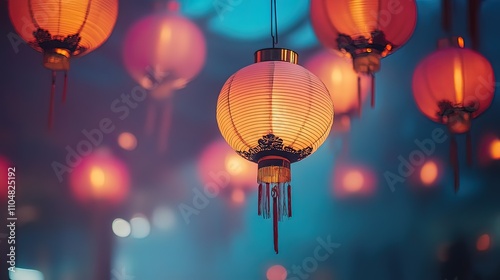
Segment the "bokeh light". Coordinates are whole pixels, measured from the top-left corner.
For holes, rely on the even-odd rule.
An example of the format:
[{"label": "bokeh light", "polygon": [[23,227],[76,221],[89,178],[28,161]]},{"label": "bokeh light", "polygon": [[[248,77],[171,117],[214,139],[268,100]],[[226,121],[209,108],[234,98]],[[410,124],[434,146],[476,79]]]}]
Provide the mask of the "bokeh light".
[{"label": "bokeh light", "polygon": [[240,205],[244,203],[245,201],[245,192],[241,189],[235,189],[232,191],[231,198],[232,202],[237,205]]},{"label": "bokeh light", "polygon": [[137,145],[137,140],[133,133],[127,132],[122,132],[118,137],[118,143],[120,147],[126,150],[131,151],[135,149]]},{"label": "bokeh light", "polygon": [[477,250],[480,251],[485,251],[489,249],[491,245],[491,239],[489,235],[487,234],[482,234],[478,239],[476,245]]},{"label": "bokeh light", "polygon": [[343,181],[343,185],[346,191],[349,192],[356,192],[360,190],[363,186],[364,182],[364,178],[362,173],[357,170],[353,170],[348,172],[344,175]]},{"label": "bokeh light", "polygon": [[112,229],[114,234],[119,237],[127,237],[130,235],[131,231],[131,227],[129,223],[125,220],[120,218],[116,218],[112,223]]},{"label": "bokeh light", "polygon": [[15,271],[9,271],[9,278],[12,280],[43,280],[45,279],[43,275],[40,271],[31,269],[28,269],[17,267],[16,266]]},{"label": "bokeh light", "polygon": [[334,195],[339,198],[350,196],[369,196],[374,192],[376,184],[376,176],[370,167],[359,164],[341,163],[337,163],[334,169],[332,177],[332,186]]},{"label": "bokeh light", "polygon": [[283,266],[279,265],[275,265],[268,268],[266,275],[268,280],[285,280],[287,276],[287,272],[285,268]]},{"label": "bokeh light", "polygon": [[435,183],[438,177],[439,172],[438,167],[438,166],[435,161],[430,160],[426,162],[425,162],[422,167],[420,171],[420,179],[424,185],[429,186]]},{"label": "bokeh light", "polygon": [[175,213],[172,209],[168,207],[163,206],[157,208],[153,211],[152,218],[152,222],[154,226],[160,229],[165,230],[170,230],[174,228],[176,226],[177,220]]},{"label": "bokeh light", "polygon": [[88,156],[81,159],[81,163],[76,166],[70,176],[70,183],[71,189],[76,198],[83,202],[87,202],[99,200],[114,203],[118,203],[124,200],[128,193],[130,180],[126,165],[116,158],[108,150],[98,150]]},{"label": "bokeh light", "polygon": [[7,188],[8,177],[8,173],[7,171],[9,167],[13,167],[10,162],[6,157],[0,155],[0,171],[1,169],[0,176],[0,181],[2,182],[0,185],[1,189],[6,191],[0,191],[0,199],[4,200],[3,199],[7,198],[7,193],[8,195]]},{"label": "bokeh light", "polygon": [[495,139],[491,142],[490,147],[490,155],[493,160],[499,160],[500,158],[500,139]]},{"label": "bokeh light", "polygon": [[142,215],[136,215],[130,220],[131,230],[131,236],[135,238],[140,239],[147,237],[150,233],[151,227],[150,229],[150,224],[146,217]]}]

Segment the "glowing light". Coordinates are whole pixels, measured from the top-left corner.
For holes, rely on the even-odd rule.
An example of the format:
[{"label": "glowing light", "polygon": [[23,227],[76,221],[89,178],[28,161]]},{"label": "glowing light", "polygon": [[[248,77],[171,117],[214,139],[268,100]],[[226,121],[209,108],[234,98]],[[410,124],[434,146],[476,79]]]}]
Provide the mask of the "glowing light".
[{"label": "glowing light", "polygon": [[137,140],[135,136],[131,133],[127,132],[122,132],[118,137],[118,143],[121,148],[131,151],[135,149],[137,145]]},{"label": "glowing light", "polygon": [[231,175],[235,175],[235,176],[243,173],[247,171],[248,167],[247,163],[246,165],[246,160],[240,157],[240,156],[233,153],[229,153],[226,157],[225,163],[226,169]]},{"label": "glowing light", "polygon": [[130,223],[125,220],[120,218],[116,218],[112,223],[112,229],[115,235],[119,237],[125,237],[129,236],[131,232],[131,228]]},{"label": "glowing light", "polygon": [[9,271],[9,278],[12,280],[43,280],[45,279],[43,275],[40,271],[29,269],[27,269],[16,267],[15,272],[11,271]]},{"label": "glowing light", "polygon": [[345,190],[349,192],[358,192],[362,188],[364,183],[364,179],[363,175],[360,171],[354,170],[355,171],[350,171],[344,176],[343,183]]},{"label": "glowing light", "polygon": [[232,191],[231,198],[232,202],[236,204],[240,204],[244,203],[245,199],[245,194],[243,190],[239,189],[236,189]]},{"label": "glowing light", "polygon": [[131,230],[131,236],[135,238],[141,239],[147,237],[150,233],[150,224],[148,220],[145,217],[141,215],[137,215],[130,220]]},{"label": "glowing light", "polygon": [[99,167],[97,166],[95,166],[91,168],[90,175],[90,181],[95,190],[99,190],[99,188],[103,186],[105,182],[105,174],[103,170]]},{"label": "glowing light", "polygon": [[490,146],[490,154],[491,158],[495,160],[499,160],[500,158],[500,139],[496,139],[494,140],[493,140]]},{"label": "glowing light", "polygon": [[268,280],[285,280],[287,276],[287,272],[285,268],[283,266],[279,265],[273,265],[275,266],[271,266],[267,271],[266,275]]},{"label": "glowing light", "polygon": [[[0,180],[2,183],[8,181],[8,173],[7,171],[9,167],[13,167],[8,159],[0,155],[0,170],[2,170],[0,173]],[[0,192],[0,199],[7,198],[8,193],[6,190]],[[2,187],[3,188],[7,189],[5,188],[3,184]]]},{"label": "glowing light", "polygon": [[462,104],[463,102],[464,96],[463,92],[464,88],[463,75],[463,67],[461,59],[463,59],[461,57],[457,56],[454,59],[454,67],[453,72],[454,76],[454,85],[456,97],[456,100],[458,104]]},{"label": "glowing light", "polygon": [[491,240],[489,235],[488,234],[484,234],[480,236],[477,241],[476,247],[478,251],[485,251],[489,249],[491,244]]},{"label": "glowing light", "polygon": [[438,176],[438,168],[437,164],[433,161],[427,161],[422,167],[420,171],[420,178],[423,184],[428,186],[434,183],[435,183],[436,180]]},{"label": "glowing light", "polygon": [[154,211],[152,215],[152,222],[154,226],[160,229],[165,230],[169,230],[175,227],[177,221],[176,220],[176,216],[173,210],[167,207],[159,207],[154,210]]}]

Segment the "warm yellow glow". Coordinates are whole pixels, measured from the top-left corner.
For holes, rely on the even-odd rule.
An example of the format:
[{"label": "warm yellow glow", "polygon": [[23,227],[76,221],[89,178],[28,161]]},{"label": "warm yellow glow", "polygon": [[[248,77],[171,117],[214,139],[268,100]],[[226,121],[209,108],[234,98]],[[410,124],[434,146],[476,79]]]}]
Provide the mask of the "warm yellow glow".
[{"label": "warm yellow glow", "polygon": [[120,134],[118,138],[118,143],[120,147],[126,150],[128,150],[130,151],[135,149],[137,145],[137,140],[135,136],[131,133],[127,132],[124,132]]},{"label": "warm yellow glow", "polygon": [[364,178],[362,173],[360,171],[354,170],[355,171],[350,171],[346,173],[343,180],[343,184],[346,191],[351,192],[356,192],[360,190],[363,186],[364,182]]},{"label": "warm yellow glow", "polygon": [[271,133],[283,140],[283,146],[289,146],[297,151],[310,147],[313,153],[325,141],[330,131],[333,121],[333,108],[330,94],[321,80],[303,67],[287,62],[273,61],[255,63],[240,70],[228,79],[224,85],[219,96],[217,106],[217,122],[222,135],[231,147],[236,151],[247,151],[251,148],[257,147],[260,139],[265,135]]},{"label": "warm yellow glow", "polygon": [[332,68],[330,77],[333,84],[337,84],[342,82],[342,72],[340,68]]},{"label": "warm yellow glow", "polygon": [[236,154],[232,153],[227,155],[225,159],[225,163],[226,171],[232,175],[238,175],[244,173],[248,171],[247,169],[246,160]]},{"label": "warm yellow glow", "polygon": [[[33,41],[33,32],[37,30],[35,23],[44,29],[50,32],[52,36],[65,37],[69,35],[73,35],[79,31],[81,39],[79,45],[85,48],[87,53],[100,46],[110,35],[116,21],[118,13],[118,0],[93,0],[89,6],[89,1],[49,0],[40,1],[20,0],[8,1],[10,17],[13,24],[17,32],[24,40],[29,42]],[[33,46],[36,50],[41,51],[41,47]]]},{"label": "warm yellow glow", "polygon": [[490,155],[492,159],[496,160],[500,159],[500,139],[497,139],[493,140],[490,146]]},{"label": "warm yellow glow", "polygon": [[349,0],[349,11],[353,22],[360,34],[351,34],[354,35],[360,35],[366,38],[371,38],[371,32],[378,29],[378,15],[377,11],[380,11],[379,6],[379,1],[353,0]]},{"label": "warm yellow glow", "polygon": [[438,176],[438,168],[437,164],[433,161],[427,161],[422,167],[420,172],[420,176],[422,183],[426,185],[430,185],[434,183],[436,180]]},{"label": "warm yellow glow", "polygon": [[245,199],[245,194],[243,190],[239,189],[236,189],[232,191],[231,198],[232,202],[236,204],[240,204],[244,203]]},{"label": "warm yellow glow", "polygon": [[463,89],[464,91],[463,67],[461,59],[462,58],[458,55],[454,57],[454,73],[453,71],[455,93],[456,97],[456,101],[458,104],[462,104],[464,96]]},{"label": "warm yellow glow", "polygon": [[464,48],[464,41],[463,37],[458,37],[457,41],[458,39],[458,45],[460,48]]},{"label": "warm yellow glow", "polygon": [[104,172],[101,168],[97,166],[93,166],[91,169],[90,174],[90,180],[92,188],[96,190],[102,187],[105,183],[105,181],[106,177]]}]

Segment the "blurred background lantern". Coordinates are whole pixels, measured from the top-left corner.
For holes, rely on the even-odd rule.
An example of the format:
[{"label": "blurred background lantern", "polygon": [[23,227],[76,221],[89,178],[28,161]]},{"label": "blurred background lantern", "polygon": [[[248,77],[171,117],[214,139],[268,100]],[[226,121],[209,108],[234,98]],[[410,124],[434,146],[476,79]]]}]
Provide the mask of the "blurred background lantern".
[{"label": "blurred background lantern", "polygon": [[415,0],[404,1],[382,0],[311,0],[311,19],[314,30],[320,42],[328,49],[339,50],[352,57],[354,70],[359,74],[372,75],[372,98],[371,105],[374,106],[374,74],[380,70],[380,60],[398,49],[410,38],[415,28],[417,15]]},{"label": "blurred background lantern", "polygon": [[50,98],[49,121],[49,127],[52,127],[53,111],[53,105],[55,93],[56,71],[64,71],[65,81],[64,79],[63,102],[66,98],[67,72],[70,66],[70,58],[84,55],[94,50],[104,43],[110,35],[116,22],[118,11],[118,0],[105,0],[83,1],[59,0],[36,1],[26,0],[10,0],[9,5],[9,13],[11,21],[17,33],[34,49],[43,53],[43,65],[52,71],[52,86]]},{"label": "blurred background lantern", "polygon": [[369,81],[365,76],[360,77],[362,86],[356,87],[358,76],[352,67],[352,61],[344,56],[339,51],[333,50],[329,51],[323,50],[313,56],[306,62],[304,66],[315,75],[320,78],[327,88],[331,96],[335,110],[335,115],[338,120],[332,128],[335,131],[345,131],[350,129],[350,120],[353,116],[361,115],[361,105],[367,94],[368,90]]},{"label": "blurred background lantern", "polygon": [[463,38],[456,37],[449,39],[443,39],[438,42],[439,49],[422,60],[417,67],[413,76],[413,95],[418,107],[422,113],[433,121],[447,125],[451,135],[450,146],[450,161],[454,170],[455,192],[459,187],[459,165],[457,151],[457,145],[454,135],[466,133],[467,149],[467,163],[472,163],[471,137],[470,133],[471,121],[485,111],[491,104],[494,94],[494,75],[492,67],[488,60],[480,54],[472,50],[465,48]]},{"label": "blurred background lantern", "polygon": [[273,200],[273,216],[275,251],[278,252],[277,240],[278,222],[285,216],[291,217],[291,175],[290,164],[303,159],[313,153],[326,139],[333,123],[333,108],[330,94],[319,78],[298,64],[298,54],[290,50],[275,48],[273,43],[273,48],[260,50],[255,53],[255,63],[238,71],[227,80],[220,93],[217,104],[217,122],[222,135],[232,148],[245,159],[258,163],[258,214],[269,219],[271,210],[270,200]]},{"label": "blurred background lantern", "polygon": [[[175,1],[168,1],[166,5],[158,4],[156,8],[156,12],[139,20],[131,26],[126,35],[123,50],[123,62],[130,76],[145,89],[150,91],[151,96],[154,100],[149,103],[146,125],[146,133],[150,134],[157,130],[159,131],[159,147],[161,151],[165,151],[172,110],[170,97],[173,91],[183,88],[201,71],[205,63],[206,47],[204,35],[197,25],[179,13],[179,4]],[[155,128],[155,121],[159,117],[159,128]],[[162,114],[155,113],[159,110],[163,110]]]},{"label": "blurred background lantern", "polygon": [[357,163],[348,163],[345,160],[337,163],[332,173],[332,191],[335,197],[341,198],[354,197],[370,197],[375,192],[375,188],[377,184],[376,175],[370,167]]}]

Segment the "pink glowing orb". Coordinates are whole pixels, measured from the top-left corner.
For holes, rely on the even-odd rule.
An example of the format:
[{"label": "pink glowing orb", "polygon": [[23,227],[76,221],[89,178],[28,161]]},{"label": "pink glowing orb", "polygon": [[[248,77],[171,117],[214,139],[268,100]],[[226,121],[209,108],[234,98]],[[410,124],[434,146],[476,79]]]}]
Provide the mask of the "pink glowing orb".
[{"label": "pink glowing orb", "polygon": [[130,183],[129,174],[126,165],[115,157],[107,150],[98,150],[90,155],[82,159],[81,163],[75,167],[70,176],[70,185],[74,196],[81,202],[102,201],[113,203],[120,203],[125,199],[129,191]]},{"label": "pink glowing orb", "polygon": [[369,167],[358,164],[339,164],[334,169],[332,181],[333,187],[332,185],[333,194],[337,197],[342,198],[352,196],[369,196],[374,192],[376,184],[376,175]]},{"label": "pink glowing orb", "polygon": [[[1,189],[0,196],[0,200],[5,200],[8,196],[8,192],[9,188],[6,186],[11,185],[15,186],[15,182],[12,183],[12,179],[11,181],[12,175],[9,179],[9,171],[15,171],[17,170],[9,170],[9,168],[15,168],[6,157],[0,155],[0,176],[1,184],[0,182]],[[13,180],[17,181],[17,177]],[[15,174],[13,175],[17,175],[18,174],[14,172]],[[11,184],[8,184],[10,180]]]},{"label": "pink glowing orb", "polygon": [[222,138],[213,142],[206,147],[201,154],[198,161],[198,175],[203,184],[207,186],[214,183],[223,188],[230,186],[234,188],[240,188],[255,189],[257,186],[257,165],[239,156]]},{"label": "pink glowing orb", "polygon": [[287,272],[285,268],[283,266],[279,265],[274,265],[267,269],[266,276],[268,280],[285,280],[287,276]]},{"label": "pink glowing orb", "polygon": [[422,166],[420,170],[420,179],[422,183],[426,186],[430,186],[434,184],[437,180],[439,176],[439,168],[437,162],[432,160],[427,160]]},{"label": "pink glowing orb", "polygon": [[123,60],[125,67],[131,76],[143,87],[152,91],[152,96],[156,98],[168,97],[173,90],[182,88],[200,72],[204,66],[206,53],[206,45],[204,35],[196,25],[188,19],[175,12],[166,10],[144,17],[132,25],[125,38],[123,52]]}]

